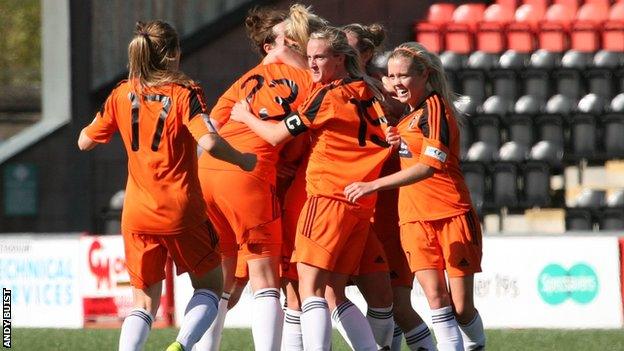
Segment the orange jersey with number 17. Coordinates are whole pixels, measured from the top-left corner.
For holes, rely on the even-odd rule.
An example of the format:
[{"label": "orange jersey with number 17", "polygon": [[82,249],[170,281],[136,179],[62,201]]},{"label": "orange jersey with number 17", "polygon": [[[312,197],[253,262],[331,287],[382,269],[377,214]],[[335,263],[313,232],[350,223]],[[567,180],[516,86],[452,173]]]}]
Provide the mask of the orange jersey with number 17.
[{"label": "orange jersey with number 17", "polygon": [[[210,113],[210,117],[219,122],[222,126],[218,132],[221,136],[240,151],[253,153],[257,155],[258,161],[256,168],[251,173],[275,183],[275,167],[278,160],[281,146],[275,147],[261,138],[244,124],[229,120],[231,110],[234,104],[245,98],[249,103],[253,114],[262,120],[279,122],[298,108],[304,100],[312,84],[309,72],[284,64],[260,64],[245,74],[230,87],[219,99],[217,103]],[[227,170],[240,170],[236,167],[205,154],[200,157],[200,168]]]},{"label": "orange jersey with number 17", "polygon": [[[343,191],[348,184],[358,181],[370,181],[378,177],[383,163],[390,153],[390,149],[385,141],[384,131],[386,123],[382,108],[371,90],[363,80],[346,78],[326,85],[315,90],[297,112],[284,121],[291,134],[296,135],[310,129],[312,137],[312,148],[306,175],[306,190],[309,196],[319,195],[346,201]],[[355,206],[371,212],[375,205],[376,195],[360,198]]]},{"label": "orange jersey with number 17", "polygon": [[200,86],[186,87],[175,84],[169,84],[157,87],[145,88],[139,93],[136,88],[140,86],[129,81],[122,81],[111,93],[91,124],[85,130],[87,136],[96,142],[107,143],[115,132],[119,131],[128,155],[128,177],[122,217],[122,227],[125,231],[143,234],[177,234],[201,224],[206,220],[205,207],[197,174],[197,140],[204,135],[213,132],[208,127],[206,110]]}]

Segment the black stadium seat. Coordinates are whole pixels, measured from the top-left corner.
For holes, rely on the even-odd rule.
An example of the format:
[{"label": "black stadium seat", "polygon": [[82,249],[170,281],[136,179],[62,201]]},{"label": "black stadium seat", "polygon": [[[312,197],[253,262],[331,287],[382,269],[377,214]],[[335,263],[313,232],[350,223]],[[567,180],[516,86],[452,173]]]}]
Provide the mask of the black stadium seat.
[{"label": "black stadium seat", "polygon": [[545,162],[533,161],[525,163],[523,172],[524,186],[524,196],[525,206],[530,207],[537,206],[542,207],[546,207],[551,204],[550,187],[550,172],[551,172],[549,164]]},{"label": "black stadium seat", "polygon": [[498,162],[493,165],[492,170],[492,178],[493,200],[494,205],[498,207],[515,208],[519,207],[518,180],[518,169],[517,164],[508,162]]}]

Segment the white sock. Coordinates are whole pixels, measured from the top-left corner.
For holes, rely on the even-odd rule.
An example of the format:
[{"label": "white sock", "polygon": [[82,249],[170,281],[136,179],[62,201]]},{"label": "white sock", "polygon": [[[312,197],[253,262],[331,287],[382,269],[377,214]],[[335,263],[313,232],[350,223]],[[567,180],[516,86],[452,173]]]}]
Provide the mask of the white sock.
[{"label": "white sock", "polygon": [[335,310],[332,313],[332,319],[343,337],[351,347],[352,349],[366,351],[370,350],[374,351],[378,350],[372,331],[368,322],[360,310],[351,301],[347,300],[346,301],[337,306]]},{"label": "white sock", "polygon": [[409,349],[413,351],[430,351],[437,350],[432,336],[430,331],[428,327],[424,322],[411,330],[405,334],[406,341]]},{"label": "white sock", "polygon": [[206,332],[217,316],[219,300],[218,296],[210,290],[206,289],[196,289],[193,295],[189,301],[186,308],[184,317],[176,340],[182,345],[185,350],[191,350],[194,346]]},{"label": "white sock", "polygon": [[135,308],[130,313],[124,320],[121,328],[121,332],[119,340],[119,351],[133,351],[142,350],[149,334],[153,320],[153,318],[145,309]]},{"label": "white sock", "polygon": [[392,310],[393,306],[391,304],[389,307],[383,308],[368,308],[366,317],[372,330],[378,349],[385,347],[390,347],[392,342],[394,330],[394,322]]},{"label": "white sock", "polygon": [[486,339],[483,326],[482,320],[477,310],[477,312],[475,316],[472,321],[465,325],[459,324],[460,331],[463,339],[464,345],[465,350],[469,351],[473,350],[477,350],[481,347],[485,347]]},{"label": "white sock", "polygon": [[463,342],[453,310],[451,306],[447,306],[445,307],[431,310],[432,322],[433,331],[437,340],[437,346],[440,351],[463,351]]},{"label": "white sock", "polygon": [[395,323],[393,335],[392,344],[390,350],[393,351],[401,351],[402,346],[403,332],[399,325]]},{"label": "white sock", "polygon": [[197,351],[219,351],[222,334],[226,315],[228,311],[228,306],[230,295],[229,293],[223,292],[219,302],[217,316],[206,332],[202,337],[195,345],[194,350]]},{"label": "white sock", "polygon": [[327,302],[324,298],[312,296],[305,299],[302,305],[302,313],[300,318],[304,349],[307,351],[325,351],[330,349],[331,345],[331,340],[332,330],[329,310]]},{"label": "white sock", "polygon": [[279,350],[281,344],[283,321],[284,318],[280,303],[280,294],[278,289],[273,288],[259,289],[254,294],[252,321],[252,332],[256,351],[273,350]]},{"label": "white sock", "polygon": [[284,351],[303,351],[303,341],[302,337],[300,317],[302,312],[301,311],[293,310],[286,308],[285,313],[285,318],[283,330],[282,349]]}]

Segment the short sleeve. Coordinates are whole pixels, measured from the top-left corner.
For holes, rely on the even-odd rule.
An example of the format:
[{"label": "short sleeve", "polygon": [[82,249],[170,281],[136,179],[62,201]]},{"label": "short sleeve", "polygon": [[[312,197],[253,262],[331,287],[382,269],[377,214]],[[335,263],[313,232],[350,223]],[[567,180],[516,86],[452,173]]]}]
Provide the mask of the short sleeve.
[{"label": "short sleeve", "polygon": [[437,169],[441,169],[446,161],[449,153],[449,133],[448,122],[446,118],[445,107],[443,102],[436,93],[427,98],[424,109],[424,113],[419,119],[418,124],[424,137],[420,154],[419,162],[426,164]]},{"label": "short sleeve", "polygon": [[117,122],[115,118],[115,104],[116,90],[114,90],[108,97],[97,113],[96,116],[90,125],[86,127],[85,132],[88,137],[94,141],[100,143],[108,143],[112,137],[112,136],[118,129]]},{"label": "short sleeve", "polygon": [[217,121],[221,125],[225,124],[230,118],[231,111],[234,105],[239,101],[236,86],[238,82],[234,84],[220,97],[215,105],[210,112],[209,117]]},{"label": "short sleeve", "polygon": [[189,89],[187,101],[185,104],[184,123],[195,139],[198,140],[204,135],[210,133],[215,132],[215,128],[213,127],[207,114],[207,110],[203,93],[203,91],[200,86],[194,86]]}]

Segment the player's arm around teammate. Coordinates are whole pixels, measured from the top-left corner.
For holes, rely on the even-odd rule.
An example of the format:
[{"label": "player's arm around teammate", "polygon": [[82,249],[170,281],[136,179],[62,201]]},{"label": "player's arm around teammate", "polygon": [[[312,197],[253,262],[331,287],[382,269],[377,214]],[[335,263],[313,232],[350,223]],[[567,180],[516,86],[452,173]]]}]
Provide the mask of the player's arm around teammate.
[{"label": "player's arm around teammate", "polygon": [[213,155],[247,170],[254,169],[256,161],[255,155],[240,153],[217,136],[209,123],[200,87],[179,70],[180,49],[177,33],[169,24],[159,21],[137,23],[135,35],[129,45],[129,79],[119,83],[109,96],[91,124],[82,130],[78,139],[78,145],[81,150],[90,150],[99,144],[108,142],[114,133],[119,131],[128,155],[128,179],[122,217],[122,226],[126,263],[133,289],[133,310],[123,321],[119,343],[119,350],[142,350],[160,303],[165,262],[168,256],[172,257],[178,274],[188,272],[195,291],[187,307],[187,311],[176,340],[167,350],[190,350],[216,316],[218,297],[222,289],[222,277],[217,238],[210,223],[206,219],[196,171],[196,141]]},{"label": "player's arm around teammate", "polygon": [[[472,208],[469,194],[459,167],[459,130],[452,104],[452,99],[439,58],[425,49],[422,45],[414,42],[402,44],[394,50],[388,62],[388,80],[398,99],[409,106],[409,112],[399,121],[398,130],[400,134],[399,149],[402,170],[370,182],[352,183],[343,190],[347,198],[353,201],[380,190],[400,187],[399,209],[401,228],[401,242],[409,263],[425,293],[432,311],[433,327],[440,350],[475,350],[485,346],[485,336],[481,320],[473,301],[473,274],[481,271],[481,231],[478,218]],[[445,276],[445,269],[449,279],[448,290]]]}]

